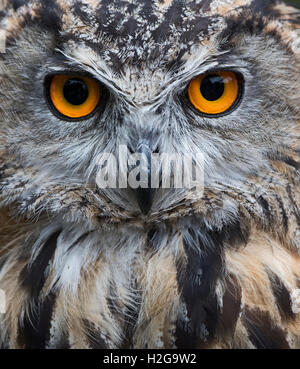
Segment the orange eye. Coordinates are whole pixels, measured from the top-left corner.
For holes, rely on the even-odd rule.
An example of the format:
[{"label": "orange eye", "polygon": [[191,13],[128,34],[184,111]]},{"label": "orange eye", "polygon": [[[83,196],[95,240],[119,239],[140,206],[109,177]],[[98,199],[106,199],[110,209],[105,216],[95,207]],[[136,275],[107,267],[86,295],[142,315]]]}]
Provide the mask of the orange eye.
[{"label": "orange eye", "polygon": [[215,115],[223,113],[230,109],[236,102],[240,94],[240,88],[239,79],[236,73],[228,71],[221,71],[201,75],[191,81],[188,88],[188,93],[189,99],[193,106],[202,113],[209,115]]},{"label": "orange eye", "polygon": [[100,88],[97,82],[90,78],[81,76],[60,74],[53,77],[50,83],[50,88],[49,92],[51,101],[56,110],[64,116],[71,118],[82,118],[87,116],[93,112],[98,105],[101,97],[100,92]]}]

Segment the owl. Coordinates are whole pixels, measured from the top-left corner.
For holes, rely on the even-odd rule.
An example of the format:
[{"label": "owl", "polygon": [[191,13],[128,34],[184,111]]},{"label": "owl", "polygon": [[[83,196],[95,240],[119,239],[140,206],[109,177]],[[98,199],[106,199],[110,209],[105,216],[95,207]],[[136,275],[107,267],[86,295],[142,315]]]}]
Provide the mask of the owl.
[{"label": "owl", "polygon": [[[7,0],[1,2],[0,23],[0,281],[0,348],[109,348],[179,348],[300,348],[300,55],[299,10],[276,0]],[[201,175],[201,186],[173,185],[179,177],[176,167],[187,155],[191,157],[192,169],[183,172],[183,178],[198,171]],[[154,172],[153,156],[176,156],[166,176],[170,186],[162,186],[163,161],[159,161]],[[154,173],[158,174],[158,187],[151,184]],[[114,178],[114,171],[120,174],[117,181],[107,181]],[[135,163],[126,159],[140,157]]]}]

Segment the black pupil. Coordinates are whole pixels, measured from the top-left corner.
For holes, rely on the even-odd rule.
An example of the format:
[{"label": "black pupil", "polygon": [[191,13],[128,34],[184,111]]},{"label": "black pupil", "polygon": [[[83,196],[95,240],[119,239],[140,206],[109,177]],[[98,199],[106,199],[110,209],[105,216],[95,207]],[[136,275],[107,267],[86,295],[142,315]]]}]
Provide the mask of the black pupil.
[{"label": "black pupil", "polygon": [[75,105],[80,105],[84,103],[87,99],[89,94],[88,87],[84,81],[80,79],[76,78],[72,78],[72,79],[67,80],[64,86],[63,93],[65,98],[70,104]]},{"label": "black pupil", "polygon": [[217,100],[223,96],[225,86],[224,85],[224,81],[222,77],[218,75],[209,75],[202,80],[201,86],[200,88],[202,96],[207,100],[212,101],[213,101]]}]

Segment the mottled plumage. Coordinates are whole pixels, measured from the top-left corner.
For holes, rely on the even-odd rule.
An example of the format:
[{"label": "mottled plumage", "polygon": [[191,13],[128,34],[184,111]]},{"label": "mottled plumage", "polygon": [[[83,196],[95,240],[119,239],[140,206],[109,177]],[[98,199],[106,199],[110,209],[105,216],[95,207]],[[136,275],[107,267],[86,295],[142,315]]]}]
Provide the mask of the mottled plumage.
[{"label": "mottled plumage", "polygon": [[[9,348],[300,348],[300,144],[300,84],[299,61],[300,56],[299,11],[279,1],[263,0],[42,0],[6,0],[0,13],[0,28],[6,32],[6,51],[0,55],[0,289],[6,292],[7,312],[0,315],[0,347]],[[204,153],[205,184],[203,197],[193,190],[158,190],[150,214],[143,216],[131,191],[126,189],[101,189],[96,186],[97,158],[101,152],[117,153],[119,145],[127,145],[135,151],[137,144],[144,139],[150,140],[156,152]],[[106,107],[100,112],[79,122],[68,122],[57,118],[49,108],[44,95],[44,81],[47,75],[60,72],[87,73],[105,85],[109,95]],[[187,99],[187,84],[196,76],[216,69],[231,69],[243,75],[244,89],[241,102],[232,113],[214,118],[201,116],[192,109]]]}]

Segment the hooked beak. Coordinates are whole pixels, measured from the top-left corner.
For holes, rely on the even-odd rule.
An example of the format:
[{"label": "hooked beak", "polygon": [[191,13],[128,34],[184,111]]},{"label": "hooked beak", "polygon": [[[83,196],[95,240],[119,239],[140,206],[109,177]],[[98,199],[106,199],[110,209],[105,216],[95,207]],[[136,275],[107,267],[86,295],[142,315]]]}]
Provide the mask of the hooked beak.
[{"label": "hooked beak", "polygon": [[146,172],[147,182],[147,186],[144,188],[140,186],[134,190],[136,199],[141,211],[146,216],[150,211],[152,207],[156,191],[156,189],[151,187],[151,157],[152,153],[151,146],[147,141],[140,141],[137,147],[137,153],[143,154],[144,161],[144,169]]}]

